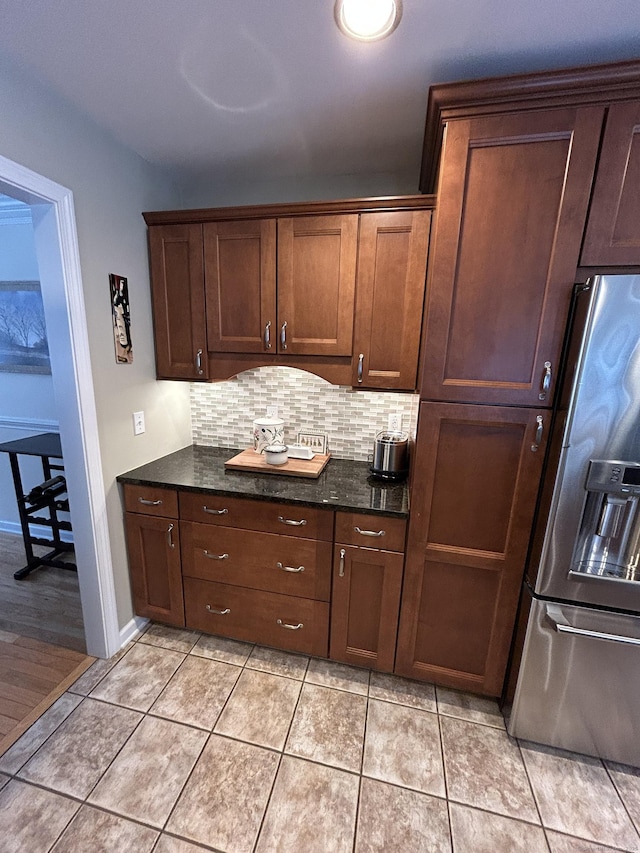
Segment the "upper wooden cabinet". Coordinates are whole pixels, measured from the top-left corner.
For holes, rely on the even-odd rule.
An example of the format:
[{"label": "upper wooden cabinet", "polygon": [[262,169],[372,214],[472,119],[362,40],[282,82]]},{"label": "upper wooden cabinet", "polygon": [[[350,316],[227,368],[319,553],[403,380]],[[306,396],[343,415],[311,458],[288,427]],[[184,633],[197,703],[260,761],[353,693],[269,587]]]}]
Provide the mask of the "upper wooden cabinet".
[{"label": "upper wooden cabinet", "polygon": [[360,218],[354,352],[352,385],[357,387],[412,390],[416,387],[431,214],[429,210],[364,213]]},{"label": "upper wooden cabinet", "polygon": [[596,179],[580,263],[585,266],[612,265],[640,265],[640,100],[611,106],[608,112]]},{"label": "upper wooden cabinet", "polygon": [[247,369],[276,363],[313,371],[334,384],[415,391],[430,219],[434,199],[425,195],[384,198],[147,213],[143,215],[149,227],[158,377],[223,380]]},{"label": "upper wooden cabinet", "polygon": [[276,221],[272,219],[219,222],[206,223],[203,227],[208,350],[214,352],[259,352],[275,350],[276,298]]},{"label": "upper wooden cabinet", "polygon": [[205,299],[202,246],[202,226],[195,224],[177,224],[173,225],[162,225],[149,229],[149,241],[157,373],[159,378],[204,379],[208,378],[207,349],[207,337],[205,317]]},{"label": "upper wooden cabinet", "polygon": [[550,406],[590,194],[604,111],[601,106],[572,109],[557,109],[451,121],[447,124],[441,163],[437,214],[431,251],[421,396],[426,399],[518,405]]},{"label": "upper wooden cabinet", "polygon": [[352,356],[356,264],[358,233],[358,216],[352,214],[278,219],[277,343],[279,352],[294,355]]}]

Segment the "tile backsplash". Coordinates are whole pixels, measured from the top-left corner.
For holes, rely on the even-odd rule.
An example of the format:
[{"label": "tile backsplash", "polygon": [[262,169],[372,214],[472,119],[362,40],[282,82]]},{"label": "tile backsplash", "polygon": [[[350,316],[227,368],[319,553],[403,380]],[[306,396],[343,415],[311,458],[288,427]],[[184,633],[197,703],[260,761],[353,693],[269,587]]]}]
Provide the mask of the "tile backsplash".
[{"label": "tile backsplash", "polygon": [[284,367],[264,367],[247,371],[223,383],[191,383],[191,406],[193,443],[201,445],[235,447],[239,449],[252,446],[253,418],[266,417],[266,406],[278,406],[278,416],[285,421],[285,442],[294,443],[299,432],[318,432],[327,434],[329,451],[337,458],[367,461],[371,459],[373,441],[378,431],[387,429],[389,413],[402,413],[402,427],[415,438],[419,400],[418,394],[353,390],[349,387],[332,385],[319,377],[301,370]]}]

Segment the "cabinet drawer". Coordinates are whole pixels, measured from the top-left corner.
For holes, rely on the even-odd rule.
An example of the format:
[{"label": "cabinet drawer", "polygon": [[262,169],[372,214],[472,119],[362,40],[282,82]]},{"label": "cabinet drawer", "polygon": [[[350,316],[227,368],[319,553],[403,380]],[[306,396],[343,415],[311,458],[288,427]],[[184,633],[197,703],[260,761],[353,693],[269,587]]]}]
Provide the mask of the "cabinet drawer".
[{"label": "cabinet drawer", "polygon": [[178,518],[178,500],[177,491],[158,487],[152,487],[124,484],[124,492],[125,510],[128,512],[173,518]]},{"label": "cabinet drawer", "polygon": [[230,497],[213,493],[200,493],[180,492],[180,515],[181,519],[284,535],[332,541],[333,537],[333,511],[257,500]]},{"label": "cabinet drawer", "polygon": [[329,601],[330,597],[332,546],[329,542],[263,533],[182,521],[181,526],[182,548],[182,571],[185,576],[290,595]]},{"label": "cabinet drawer", "polygon": [[376,514],[364,514],[337,512],[335,538],[336,543],[346,544],[372,548],[376,548],[388,551],[404,552],[406,528],[406,519],[386,517]]},{"label": "cabinet drawer", "polygon": [[328,652],[329,603],[283,595],[185,577],[184,582],[186,622],[187,627],[223,636],[317,656],[326,657]]}]

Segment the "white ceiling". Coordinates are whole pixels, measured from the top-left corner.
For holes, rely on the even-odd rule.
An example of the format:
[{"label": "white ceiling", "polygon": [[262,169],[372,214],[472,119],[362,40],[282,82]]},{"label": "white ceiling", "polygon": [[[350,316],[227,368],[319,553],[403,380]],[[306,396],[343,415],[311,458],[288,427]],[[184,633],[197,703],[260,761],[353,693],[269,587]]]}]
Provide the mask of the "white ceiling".
[{"label": "white ceiling", "polygon": [[636,0],[411,0],[404,0],[404,17],[398,29],[385,41],[371,44],[351,42],[338,31],[333,18],[333,0],[0,0],[0,50],[18,67],[34,75],[147,160],[193,177],[286,177],[384,173],[415,174],[416,191],[428,85],[432,83],[640,57],[640,2]]}]

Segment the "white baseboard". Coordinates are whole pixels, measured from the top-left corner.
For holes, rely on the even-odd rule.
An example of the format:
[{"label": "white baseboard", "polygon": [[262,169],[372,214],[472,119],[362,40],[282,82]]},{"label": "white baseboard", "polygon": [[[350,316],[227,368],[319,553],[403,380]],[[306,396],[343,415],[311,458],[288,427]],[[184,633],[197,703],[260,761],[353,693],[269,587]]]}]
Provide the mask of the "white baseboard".
[{"label": "white baseboard", "polygon": [[150,620],[142,617],[134,616],[124,627],[120,629],[120,648],[124,647],[129,642],[139,636]]},{"label": "white baseboard", "polygon": [[[0,532],[4,532],[17,535],[22,537],[22,529],[20,523],[0,520]],[[60,535],[62,542],[73,544],[73,537],[71,531],[62,531]],[[43,536],[43,528],[34,526],[29,528],[32,536]]]},{"label": "white baseboard", "polygon": [[28,431],[36,433],[47,432],[59,433],[59,424],[57,420],[50,420],[27,418],[20,418],[0,416],[0,427],[10,429],[14,429],[22,431]]}]

